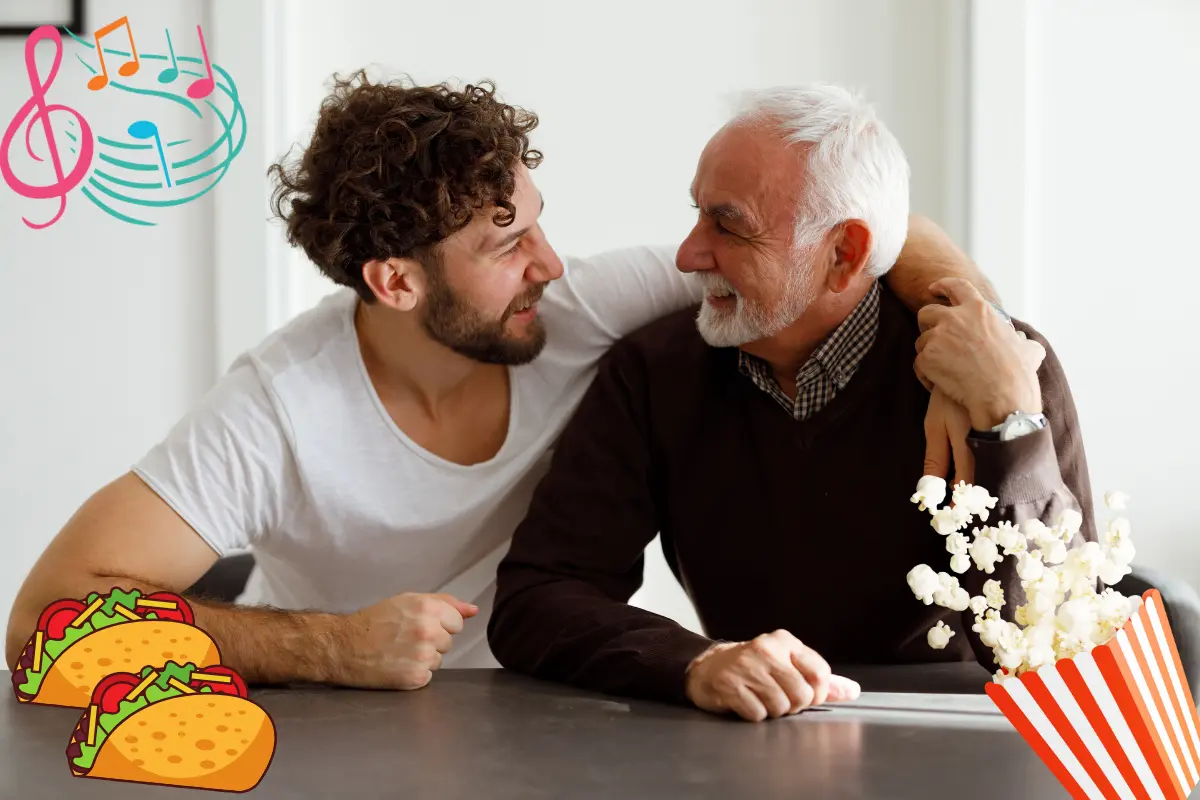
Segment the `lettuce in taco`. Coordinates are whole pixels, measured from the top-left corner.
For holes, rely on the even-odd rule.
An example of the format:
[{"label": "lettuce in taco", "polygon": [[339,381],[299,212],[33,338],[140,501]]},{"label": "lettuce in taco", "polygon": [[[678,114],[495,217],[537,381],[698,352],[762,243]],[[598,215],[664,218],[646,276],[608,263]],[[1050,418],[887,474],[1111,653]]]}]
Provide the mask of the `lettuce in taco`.
[{"label": "lettuce in taco", "polygon": [[195,665],[170,662],[159,668],[147,667],[136,673],[115,673],[105,677],[92,693],[89,705],[72,734],[66,753],[72,774],[79,776],[240,792],[257,786],[273,757],[276,731],[268,714],[247,698],[246,685],[233,669],[222,666],[199,668]]},{"label": "lettuce in taco", "polygon": [[164,592],[144,595],[136,589],[127,592],[115,587],[109,595],[90,594],[83,600],[63,599],[49,605],[42,613],[12,675],[13,689],[19,701],[80,708],[86,707],[94,687],[109,672],[159,665],[171,660],[188,661],[204,666],[221,663],[218,647],[206,633],[195,626],[191,608],[181,596]]}]

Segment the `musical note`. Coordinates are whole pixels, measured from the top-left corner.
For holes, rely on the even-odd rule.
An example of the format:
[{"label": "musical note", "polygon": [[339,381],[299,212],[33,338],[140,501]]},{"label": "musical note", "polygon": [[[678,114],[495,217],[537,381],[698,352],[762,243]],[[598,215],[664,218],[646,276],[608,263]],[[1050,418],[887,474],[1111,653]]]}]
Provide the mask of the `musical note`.
[{"label": "musical note", "polygon": [[95,91],[102,89],[108,85],[109,81],[103,50],[100,39],[124,26],[129,36],[133,59],[122,65],[118,71],[121,76],[128,77],[136,73],[140,67],[140,63],[129,22],[127,17],[123,17],[94,32],[97,53],[100,60],[101,74],[91,78],[88,83],[88,89]]},{"label": "musical note", "polygon": [[158,81],[164,84],[173,82],[178,78],[179,72],[178,65],[168,29],[166,33],[172,63],[172,67],[162,70],[158,77]]},{"label": "musical note", "polygon": [[172,186],[171,180],[167,166],[163,144],[157,126],[152,122],[144,120],[133,122],[129,127],[128,134],[132,137],[140,140],[155,139],[167,187]]},{"label": "musical note", "polygon": [[190,85],[187,91],[188,96],[194,99],[201,99],[206,97],[213,92],[215,85],[212,68],[207,51],[201,28],[198,24],[197,29],[199,37],[205,65],[207,71],[208,77],[198,79]]},{"label": "musical note", "polygon": [[[91,163],[94,145],[90,126],[78,111],[61,104],[46,105],[46,92],[53,83],[61,63],[63,51],[61,37],[55,26],[41,26],[26,39],[25,58],[32,96],[19,110],[0,139],[0,173],[9,187],[22,196],[33,199],[60,198],[59,212],[47,223],[36,224],[22,218],[26,225],[35,229],[45,228],[57,222],[65,211],[66,195],[82,181]],[[7,157],[14,138],[27,116],[29,120],[25,135],[26,149],[30,157],[39,162],[44,160],[33,152],[31,137],[35,122],[40,120],[55,172],[57,182],[47,186],[34,186],[17,179]],[[79,144],[81,152],[74,168],[65,176],[50,121],[51,112],[66,111],[78,120],[80,128]],[[54,44],[54,59],[45,83],[39,81],[35,52],[38,43],[47,40]]]}]

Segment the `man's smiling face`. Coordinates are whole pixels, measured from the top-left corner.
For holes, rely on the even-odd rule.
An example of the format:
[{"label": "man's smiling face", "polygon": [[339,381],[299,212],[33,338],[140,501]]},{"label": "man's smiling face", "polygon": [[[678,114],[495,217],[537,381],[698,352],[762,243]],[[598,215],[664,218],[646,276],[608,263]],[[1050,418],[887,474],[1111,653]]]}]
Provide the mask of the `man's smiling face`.
[{"label": "man's smiling face", "polygon": [[693,272],[709,291],[697,320],[701,334],[712,346],[737,346],[772,336],[796,320],[811,301],[813,253],[792,252],[797,210],[805,172],[803,147],[789,146],[773,125],[733,124],[716,133],[702,153],[692,186],[692,197],[700,213],[697,223],[677,253],[677,267],[683,272]]}]

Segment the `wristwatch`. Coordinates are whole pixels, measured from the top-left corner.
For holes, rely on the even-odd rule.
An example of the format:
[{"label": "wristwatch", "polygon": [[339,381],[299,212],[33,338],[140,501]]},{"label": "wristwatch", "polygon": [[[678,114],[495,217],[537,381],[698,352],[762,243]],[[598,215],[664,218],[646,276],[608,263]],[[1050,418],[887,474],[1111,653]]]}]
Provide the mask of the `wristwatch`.
[{"label": "wristwatch", "polygon": [[1047,419],[1043,413],[1029,414],[1018,410],[1011,414],[1001,423],[993,427],[990,431],[986,432],[985,437],[1002,441],[1009,441],[1045,428],[1049,424]]},{"label": "wristwatch", "polygon": [[988,301],[991,306],[997,315],[999,316],[1011,326],[1009,327],[1015,328],[1012,318],[1000,305],[994,302]]}]

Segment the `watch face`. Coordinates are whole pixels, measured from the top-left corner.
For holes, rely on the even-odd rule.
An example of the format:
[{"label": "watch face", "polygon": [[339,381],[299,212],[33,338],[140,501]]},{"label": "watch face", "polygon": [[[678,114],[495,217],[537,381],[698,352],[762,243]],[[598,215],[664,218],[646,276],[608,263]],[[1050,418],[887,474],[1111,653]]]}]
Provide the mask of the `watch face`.
[{"label": "watch face", "polygon": [[1031,433],[1040,429],[1032,420],[1025,418],[1015,420],[1005,427],[1001,435],[1001,439],[1010,440]]}]

